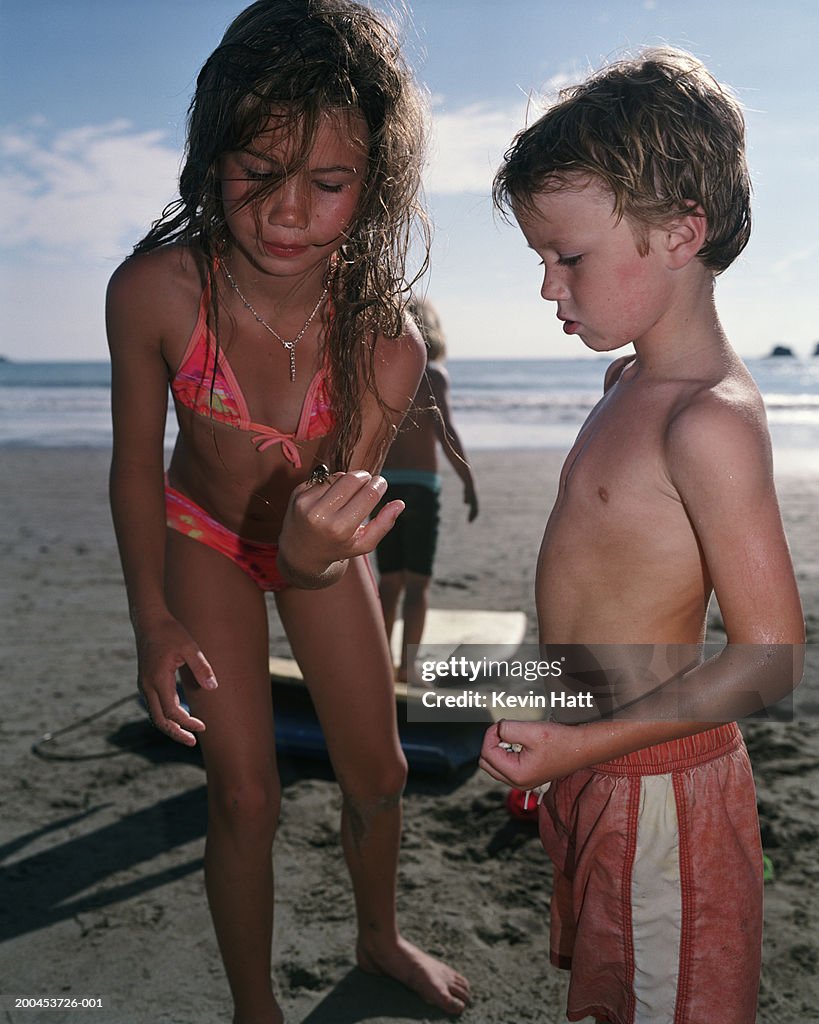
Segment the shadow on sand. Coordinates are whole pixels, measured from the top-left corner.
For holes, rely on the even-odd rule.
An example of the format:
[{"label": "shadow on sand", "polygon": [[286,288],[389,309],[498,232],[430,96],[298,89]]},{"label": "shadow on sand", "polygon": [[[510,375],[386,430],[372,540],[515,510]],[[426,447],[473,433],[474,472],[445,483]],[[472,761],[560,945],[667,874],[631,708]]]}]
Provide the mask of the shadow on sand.
[{"label": "shadow on sand", "polygon": [[[130,899],[201,870],[204,861],[201,854],[162,870],[151,870],[151,862],[172,850],[204,838],[207,818],[206,787],[204,783],[111,821],[88,832],[94,818],[116,806],[115,786],[123,786],[123,782],[112,784],[111,799],[69,816],[61,815],[37,829],[17,835],[0,847],[0,863],[15,858],[0,871],[0,942]],[[198,749],[185,748],[158,735],[142,717],[128,722],[106,737],[105,757],[122,753],[139,756],[157,764],[184,762],[203,766]],[[283,789],[305,778],[333,780],[332,769],[326,759],[279,756],[279,768]],[[476,767],[472,766],[442,779],[411,776],[408,791],[452,793]],[[36,842],[40,848],[52,836],[56,843],[24,857],[20,853]],[[110,879],[138,871],[139,877],[108,884]],[[342,1020],[331,1015],[314,1020]]]}]

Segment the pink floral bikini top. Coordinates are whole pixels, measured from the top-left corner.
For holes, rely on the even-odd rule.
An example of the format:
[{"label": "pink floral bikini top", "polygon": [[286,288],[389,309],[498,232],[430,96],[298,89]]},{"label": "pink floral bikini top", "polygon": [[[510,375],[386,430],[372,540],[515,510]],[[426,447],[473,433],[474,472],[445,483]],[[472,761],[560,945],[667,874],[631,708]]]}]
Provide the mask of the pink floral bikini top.
[{"label": "pink floral bikini top", "polygon": [[275,444],[281,444],[284,457],[297,469],[301,466],[299,443],[328,436],[335,423],[329,396],[326,367],[319,368],[307,390],[295,433],[285,433],[273,427],[252,421],[244,395],[223,350],[217,350],[216,339],[208,324],[211,290],[209,280],[202,293],[197,321],[179,367],[169,385],[175,400],[199,415],[207,416],[236,429],[253,433],[250,439],[260,453]]}]

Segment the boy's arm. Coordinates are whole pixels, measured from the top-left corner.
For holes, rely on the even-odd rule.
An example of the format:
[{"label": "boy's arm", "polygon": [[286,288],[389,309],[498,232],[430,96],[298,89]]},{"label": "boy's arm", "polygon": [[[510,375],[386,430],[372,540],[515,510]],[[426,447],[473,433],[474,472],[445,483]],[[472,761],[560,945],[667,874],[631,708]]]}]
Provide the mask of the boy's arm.
[{"label": "boy's arm", "polygon": [[349,559],[372,551],[391,528],[404,506],[400,501],[387,502],[369,522],[368,517],[386,491],[386,482],[378,475],[390,444],[411,403],[420,382],[426,360],[424,344],[416,326],[410,324],[400,338],[378,337],[375,350],[374,386],[386,409],[386,417],[375,395],[368,388],[362,398],[362,433],[351,455],[349,472],[333,474],[328,484],[302,484],[294,489],[280,534],[278,562],[281,573],[294,585],[306,589],[318,589],[331,585],[343,575]]},{"label": "boy's arm", "polygon": [[473,475],[467,460],[465,450],[452,418],[449,378],[446,370],[431,362],[427,367],[427,378],[439,415],[435,417],[435,429],[438,440],[447,459],[459,477],[464,487],[464,503],[469,506],[468,521],[472,523],[478,514],[478,502]]},{"label": "boy's arm", "polygon": [[669,427],[666,448],[668,472],[697,537],[720,608],[729,644],[803,644],[805,635],[802,609],[774,486],[770,441],[762,410],[736,409],[708,397],[683,411]]},{"label": "boy's arm", "polygon": [[[524,789],[581,768],[627,754],[642,747],[696,733],[776,702],[790,692],[801,678],[805,632],[801,606],[774,488],[769,442],[762,414],[751,415],[745,408],[738,411],[707,398],[682,412],[669,427],[666,449],[668,474],[695,532],[720,606],[729,645],[716,657],[685,674],[678,684],[657,690],[611,719],[570,727],[547,722],[526,723],[510,722],[489,729],[482,754],[482,765],[493,777]],[[498,739],[524,744],[520,754],[498,748]]]}]

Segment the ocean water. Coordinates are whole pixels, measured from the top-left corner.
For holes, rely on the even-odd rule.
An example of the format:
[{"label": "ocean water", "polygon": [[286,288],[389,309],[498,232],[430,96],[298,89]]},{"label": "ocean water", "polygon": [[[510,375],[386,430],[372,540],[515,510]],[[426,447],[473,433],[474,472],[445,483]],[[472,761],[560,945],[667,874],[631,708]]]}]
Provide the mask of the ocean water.
[{"label": "ocean water", "polygon": [[[467,450],[568,448],[600,394],[608,358],[570,360],[449,360],[451,382],[454,419]],[[0,362],[0,446],[111,446],[109,386],[110,372],[107,362],[8,362]],[[764,396],[778,467],[819,473],[819,359],[765,358],[746,362]],[[171,412],[166,437],[168,448],[173,444],[175,422]]]},{"label": "ocean water", "polygon": [[[509,361],[453,360],[448,363],[452,383],[454,419],[468,449],[556,448],[568,450],[586,417],[601,396],[605,371],[611,360],[607,357],[590,359],[514,360]],[[745,360],[763,396],[774,449],[777,468],[819,473],[819,358],[803,359],[783,357]]]}]

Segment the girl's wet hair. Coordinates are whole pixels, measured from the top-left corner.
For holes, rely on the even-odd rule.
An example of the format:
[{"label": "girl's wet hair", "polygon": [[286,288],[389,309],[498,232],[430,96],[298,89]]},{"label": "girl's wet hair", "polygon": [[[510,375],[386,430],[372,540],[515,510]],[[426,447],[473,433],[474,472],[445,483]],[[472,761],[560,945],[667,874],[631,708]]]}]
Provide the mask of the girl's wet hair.
[{"label": "girl's wet hair", "polygon": [[496,205],[503,213],[517,206],[523,209],[539,193],[581,186],[586,179],[596,180],[612,193],[616,215],[630,221],[643,252],[647,251],[647,229],[702,208],[708,224],[706,240],[698,256],[715,274],[724,271],[743,250],[751,234],[750,179],[745,156],[745,123],[738,100],[693,55],[674,48],[656,48],[606,66],[579,85],[561,91],[557,102],[537,121],[515,138],[494,181],[493,192]]},{"label": "girl's wet hair", "polygon": [[[377,333],[396,338],[404,329],[403,312],[413,282],[425,271],[429,242],[427,226],[418,200],[425,136],[423,110],[419,92],[401,56],[394,30],[381,16],[353,0],[259,0],[237,16],[199,74],[189,111],[185,158],[180,177],[180,199],[170,205],[134,251],[145,252],[172,242],[196,246],[203,252],[211,277],[218,256],[229,245],[219,182],[219,158],[247,147],[260,133],[274,129],[289,139],[290,165],[281,169],[282,177],[298,169],[308,158],[320,119],[330,111],[353,111],[362,116],[368,128],[368,163],[357,214],[339,258],[332,260],[328,273],[333,312],[326,332],[334,410],[338,424],[334,462],[344,469],[360,433],[361,379],[373,388],[372,346],[363,344]],[[252,204],[277,187],[281,179],[259,182],[249,200]],[[414,241],[419,272],[409,276],[406,262]],[[351,130],[355,119],[338,117],[339,130]]]}]

